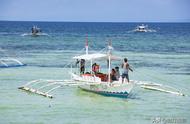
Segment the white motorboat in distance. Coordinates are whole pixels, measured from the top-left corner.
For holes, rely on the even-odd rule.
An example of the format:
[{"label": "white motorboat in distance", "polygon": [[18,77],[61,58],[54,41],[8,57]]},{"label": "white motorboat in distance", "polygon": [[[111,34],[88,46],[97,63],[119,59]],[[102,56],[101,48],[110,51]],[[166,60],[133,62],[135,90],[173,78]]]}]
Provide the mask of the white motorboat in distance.
[{"label": "white motorboat in distance", "polygon": [[137,26],[135,30],[133,31],[138,32],[148,32],[149,30],[148,31],[148,26],[146,24],[146,27],[143,23],[142,25]]}]

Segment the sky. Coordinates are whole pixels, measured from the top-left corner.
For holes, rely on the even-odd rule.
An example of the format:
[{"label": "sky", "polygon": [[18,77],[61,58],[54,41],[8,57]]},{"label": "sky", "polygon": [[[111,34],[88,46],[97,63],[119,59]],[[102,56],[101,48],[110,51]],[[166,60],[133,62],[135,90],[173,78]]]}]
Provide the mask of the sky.
[{"label": "sky", "polygon": [[21,21],[62,21],[83,22],[190,22],[190,0],[0,0],[0,20]]}]

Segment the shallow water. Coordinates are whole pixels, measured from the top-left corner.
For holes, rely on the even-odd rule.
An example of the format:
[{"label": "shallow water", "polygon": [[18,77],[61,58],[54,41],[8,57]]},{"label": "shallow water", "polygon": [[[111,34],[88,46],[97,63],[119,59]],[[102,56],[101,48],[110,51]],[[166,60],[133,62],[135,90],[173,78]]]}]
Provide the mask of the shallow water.
[{"label": "shallow water", "polygon": [[[105,124],[106,123],[151,124],[156,119],[161,118],[161,123],[165,123],[167,119],[185,119],[184,123],[190,123],[190,110],[189,106],[190,100],[190,83],[190,35],[190,23],[146,23],[153,29],[158,32],[146,33],[135,33],[130,31],[138,25],[137,23],[65,23],[33,22],[0,22],[0,41],[1,53],[0,57],[8,56],[17,58],[28,66],[13,68],[0,68],[0,119],[0,123],[14,123],[18,124],[33,123],[72,123],[76,124],[80,123],[84,124],[95,123]],[[146,90],[136,87],[133,90],[128,99],[106,97],[82,91],[76,87],[63,87],[53,92],[55,99],[50,99],[18,90],[17,88],[29,81],[37,79],[67,79],[71,77],[68,74],[69,66],[65,65],[71,62],[71,57],[77,55],[84,46],[87,34],[88,36],[90,50],[101,50],[107,45],[107,41],[111,40],[115,50],[115,54],[124,57],[128,57],[130,63],[134,70],[130,75],[130,79],[148,81],[174,86],[189,96],[186,97]],[[34,25],[36,25],[49,35],[40,37],[20,36],[24,33],[30,33],[30,28]],[[113,66],[120,65],[121,61],[116,61]],[[106,62],[100,66],[106,67]]]}]

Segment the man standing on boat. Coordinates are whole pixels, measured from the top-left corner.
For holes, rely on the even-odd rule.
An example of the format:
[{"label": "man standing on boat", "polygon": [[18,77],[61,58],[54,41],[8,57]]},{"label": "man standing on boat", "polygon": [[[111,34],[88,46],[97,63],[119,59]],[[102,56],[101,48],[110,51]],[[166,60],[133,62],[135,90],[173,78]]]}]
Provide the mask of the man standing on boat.
[{"label": "man standing on boat", "polygon": [[83,74],[84,74],[85,70],[85,60],[83,59],[81,59],[80,64],[80,73]]},{"label": "man standing on boat", "polygon": [[122,84],[124,82],[124,78],[126,78],[129,83],[129,78],[128,74],[129,70],[133,72],[133,71],[130,67],[128,63],[128,62],[127,58],[124,58],[124,62],[122,64],[122,70],[123,68],[122,77]]}]

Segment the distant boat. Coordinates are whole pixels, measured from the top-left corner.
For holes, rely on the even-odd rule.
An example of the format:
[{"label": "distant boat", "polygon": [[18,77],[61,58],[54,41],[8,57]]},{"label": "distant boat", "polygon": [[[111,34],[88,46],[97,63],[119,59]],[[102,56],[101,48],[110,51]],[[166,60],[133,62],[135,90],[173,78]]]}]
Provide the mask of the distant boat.
[{"label": "distant boat", "polygon": [[16,67],[25,66],[27,65],[22,63],[22,62],[15,58],[0,58],[0,68],[5,68]]},{"label": "distant boat", "polygon": [[[139,86],[144,89],[163,92],[182,96],[187,96],[184,94],[179,90],[173,87],[155,83],[143,81],[139,81],[131,80],[128,82],[126,79],[122,80],[122,76],[120,74],[120,78],[112,80],[111,73],[112,61],[121,60],[121,57],[115,56],[112,53],[113,48],[110,43],[107,48],[107,52],[101,52],[89,53],[88,50],[88,42],[86,42],[86,54],[79,55],[72,57],[76,63],[75,62],[75,67],[73,69],[73,63],[70,63],[71,67],[71,72],[67,71],[71,76],[71,80],[65,79],[67,80],[42,80],[44,79],[33,80],[29,82],[22,86],[18,87],[18,89],[44,96],[44,97],[53,98],[53,96],[49,93],[53,91],[58,88],[65,86],[78,86],[81,90],[101,95],[110,97],[114,97],[127,98],[131,92],[134,88],[134,87]],[[107,63],[107,70],[103,71],[104,70],[100,70],[100,66],[93,62],[95,62],[99,60],[105,60],[103,61]],[[85,63],[89,63],[87,68],[85,70]],[[89,71],[84,71],[87,70]]]},{"label": "distant boat", "polygon": [[31,30],[32,30],[32,36],[38,36],[42,33],[41,29],[36,26],[33,26]]},{"label": "distant boat", "polygon": [[[86,43],[86,54],[84,54],[73,57],[73,59],[78,61],[76,62],[81,64],[79,65],[83,65],[80,63],[91,62],[90,68],[90,72],[81,72],[81,67],[77,67],[73,73],[72,69],[73,70],[71,65],[71,73],[70,71],[71,77],[72,77],[70,81],[68,80],[34,80],[30,82],[23,86],[19,87],[19,89],[27,91],[41,95],[47,97],[52,98],[54,97],[48,93],[62,86],[77,86],[82,90],[94,93],[105,96],[127,98],[133,88],[134,84],[135,85],[133,81],[127,82],[125,78],[122,84],[122,79],[116,80],[112,81],[111,78],[110,71],[111,73],[111,61],[116,60],[120,60],[120,57],[113,56],[111,52],[113,48],[110,44],[108,47],[108,52],[106,53],[98,53],[100,52],[94,53],[88,53],[88,43]],[[105,73],[101,72],[100,74],[99,69],[99,65],[93,64],[92,63],[93,62],[98,60],[105,60],[105,62],[108,62],[108,68],[106,72]],[[38,84],[42,82],[48,82],[46,83],[53,82],[50,84],[44,85],[37,89],[32,88],[31,85]],[[45,92],[41,89],[47,87],[54,85],[54,84],[59,85],[52,88]]]},{"label": "distant boat", "polygon": [[23,63],[14,57],[7,57],[11,55],[7,55],[7,53],[5,52],[6,51],[0,48],[0,68],[5,68],[16,67],[25,66],[27,65]]},{"label": "distant boat", "polygon": [[31,33],[25,33],[21,35],[24,36],[35,36],[33,37],[40,36],[47,36],[49,34],[43,33],[42,34],[42,30],[36,26],[33,26],[31,29]]},{"label": "distant boat", "polygon": [[148,32],[149,31],[148,26],[149,25],[145,25],[144,24],[137,26],[135,30],[133,31],[138,32]]}]

